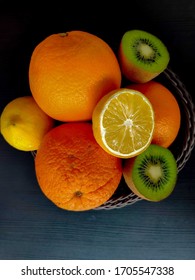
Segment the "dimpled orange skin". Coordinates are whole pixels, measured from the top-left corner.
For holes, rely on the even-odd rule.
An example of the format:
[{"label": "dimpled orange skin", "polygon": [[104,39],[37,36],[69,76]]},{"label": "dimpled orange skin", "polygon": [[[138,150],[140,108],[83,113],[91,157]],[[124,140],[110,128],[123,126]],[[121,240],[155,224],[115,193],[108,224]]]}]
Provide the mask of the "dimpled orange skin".
[{"label": "dimpled orange skin", "polygon": [[157,144],[167,148],[172,144],[178,135],[181,123],[181,114],[179,105],[174,95],[170,91],[170,90],[160,83],[153,80],[146,83],[140,84],[132,84],[127,87],[130,88],[135,89],[140,91],[148,98],[152,105],[154,110],[155,116],[155,125],[153,137],[152,142],[153,144]]},{"label": "dimpled orange skin", "polygon": [[44,138],[35,158],[35,169],[38,182],[43,192],[54,204],[63,209],[73,211],[80,211],[89,210],[99,206],[108,200],[114,193],[118,186],[122,176],[122,163],[120,159],[112,156],[105,152],[97,143],[94,138],[91,124],[86,122],[63,123],[50,131]]},{"label": "dimpled orange skin", "polygon": [[36,46],[32,54],[29,67],[29,81],[31,92],[39,106],[50,116],[55,119],[61,121],[76,121],[91,120],[93,109],[101,97],[111,90],[119,88],[121,84],[121,70],[117,59],[111,47],[102,39],[90,33],[81,31],[72,31],[64,33],[51,35],[46,38]]}]

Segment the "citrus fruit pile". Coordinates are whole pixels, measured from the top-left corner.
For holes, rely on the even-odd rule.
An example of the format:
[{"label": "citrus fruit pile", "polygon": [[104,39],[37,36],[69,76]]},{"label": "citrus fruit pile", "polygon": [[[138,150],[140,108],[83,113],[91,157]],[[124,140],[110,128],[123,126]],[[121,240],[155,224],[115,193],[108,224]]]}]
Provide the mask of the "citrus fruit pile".
[{"label": "citrus fruit pile", "polygon": [[[178,135],[181,121],[181,117],[179,105],[172,92],[162,84],[153,79],[159,75],[167,68],[170,57],[167,48],[159,38],[147,32],[140,30],[131,30],[122,35],[117,55],[103,39],[91,33],[77,30],[64,33],[53,34],[44,39],[34,48],[29,64],[29,83],[31,95],[17,98],[6,105],[1,115],[1,134],[8,143],[15,148],[24,151],[31,151],[36,150],[35,165],[36,177],[42,191],[51,202],[63,209],[75,211],[89,210],[98,207],[110,199],[117,189],[123,176],[129,188],[140,197],[152,201],[159,201],[170,195],[176,183],[177,175],[177,168],[176,161],[169,148]],[[123,83],[123,76],[127,82]]]}]

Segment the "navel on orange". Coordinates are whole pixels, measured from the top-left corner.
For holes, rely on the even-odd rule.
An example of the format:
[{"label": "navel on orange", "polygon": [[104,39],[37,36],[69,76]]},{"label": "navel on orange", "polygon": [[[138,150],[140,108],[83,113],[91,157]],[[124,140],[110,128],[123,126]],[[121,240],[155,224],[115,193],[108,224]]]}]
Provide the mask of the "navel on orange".
[{"label": "navel on orange", "polygon": [[92,118],[94,136],[96,140],[103,149],[114,156],[122,158],[128,158],[133,157],[139,154],[147,148],[151,142],[154,128],[154,114],[152,106],[148,99],[143,94],[138,91],[125,88],[120,88],[109,93],[102,98],[95,107]]},{"label": "navel on orange", "polygon": [[41,189],[47,198],[59,207],[66,210],[79,211],[89,210],[99,206],[108,200],[114,193],[118,186],[122,176],[122,167],[121,160],[105,152],[96,142],[93,135],[91,123],[83,122],[73,122],[71,123],[61,124],[49,131],[43,140],[35,158],[35,167],[37,179]]},{"label": "navel on orange", "polygon": [[50,116],[55,119],[61,121],[79,121],[91,119],[93,110],[96,104],[102,96],[112,90],[120,87],[121,83],[121,73],[119,64],[115,54],[109,45],[103,40],[97,36],[83,31],[71,31],[64,33],[51,35],[46,38],[36,46],[32,54],[29,67],[29,81],[31,92],[39,106]]}]

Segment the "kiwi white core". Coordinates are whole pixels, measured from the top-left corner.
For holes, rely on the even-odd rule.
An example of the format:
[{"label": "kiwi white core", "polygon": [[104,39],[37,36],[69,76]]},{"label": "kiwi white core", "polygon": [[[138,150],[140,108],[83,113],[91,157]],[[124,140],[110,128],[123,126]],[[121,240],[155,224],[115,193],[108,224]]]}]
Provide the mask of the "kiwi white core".
[{"label": "kiwi white core", "polygon": [[148,45],[140,42],[138,46],[137,45],[137,49],[142,56],[147,59],[148,58],[152,57],[152,55],[153,57],[155,53],[153,49],[154,48],[152,48]]},{"label": "kiwi white core", "polygon": [[158,181],[162,176],[163,174],[161,166],[157,165],[150,165],[146,171],[146,175],[150,178],[151,178],[154,183],[158,182]]}]

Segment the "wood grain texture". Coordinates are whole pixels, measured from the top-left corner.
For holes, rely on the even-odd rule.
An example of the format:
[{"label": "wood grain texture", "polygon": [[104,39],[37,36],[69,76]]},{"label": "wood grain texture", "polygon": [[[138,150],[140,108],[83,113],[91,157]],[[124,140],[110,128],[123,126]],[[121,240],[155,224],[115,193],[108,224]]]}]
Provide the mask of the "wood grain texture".
[{"label": "wood grain texture", "polygon": [[[195,259],[195,154],[194,150],[184,169],[179,174],[176,189],[170,197],[162,202],[151,203],[144,200],[120,209],[110,210],[94,210],[83,212],[69,212],[58,208],[48,201],[41,192],[35,177],[33,158],[30,153],[21,152],[11,148],[0,136],[0,259],[125,259]],[[40,11],[36,13],[33,9],[0,11],[0,111],[11,100],[18,96],[29,94],[27,70],[31,52],[37,43],[50,33],[74,29],[84,29],[99,35],[116,49],[117,43],[123,32],[131,28],[142,28],[159,35],[169,46],[171,54],[171,66],[185,84],[194,101],[194,79],[195,65],[195,23],[194,18],[195,2],[190,0],[182,0],[179,5],[176,1],[161,1],[160,6],[158,1],[153,0],[135,4],[140,9],[130,15],[129,8],[125,4],[118,9],[114,6],[112,15],[107,13],[101,6],[91,13],[83,11],[76,20],[74,13],[74,9],[70,7],[68,14],[64,15],[63,10],[52,5],[44,16]],[[113,15],[120,14],[120,22],[113,19]],[[55,20],[51,15],[56,13]],[[98,11],[102,10],[101,17]],[[119,13],[122,9],[123,14]]]}]

